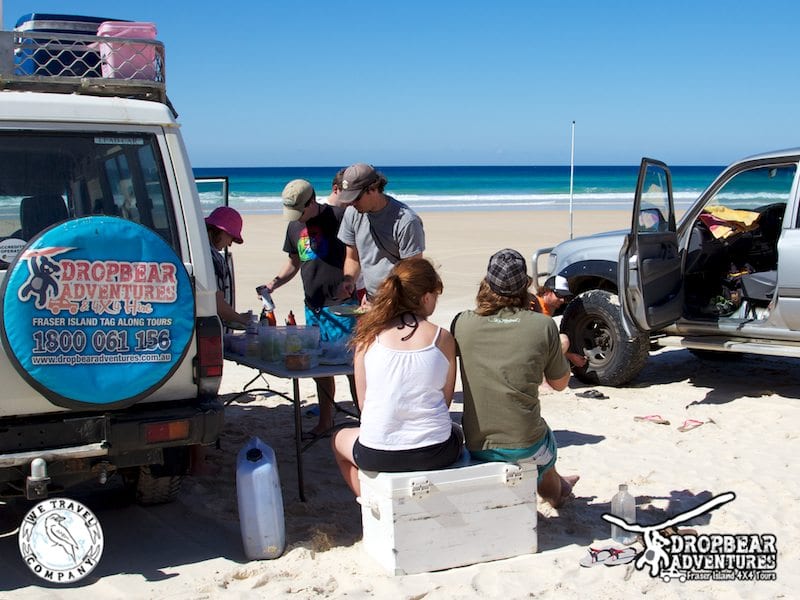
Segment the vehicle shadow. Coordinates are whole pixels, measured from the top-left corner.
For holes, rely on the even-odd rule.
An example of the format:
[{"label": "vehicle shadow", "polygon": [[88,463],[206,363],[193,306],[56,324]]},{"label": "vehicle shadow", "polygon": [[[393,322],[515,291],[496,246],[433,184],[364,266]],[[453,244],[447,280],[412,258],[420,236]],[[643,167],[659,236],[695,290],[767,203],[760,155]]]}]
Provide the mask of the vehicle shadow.
[{"label": "vehicle shadow", "polygon": [[[305,548],[312,552],[323,552],[335,546],[351,546],[362,537],[360,507],[341,476],[332,455],[329,438],[321,438],[303,453],[306,502],[300,502],[295,454],[293,405],[287,401],[265,406],[254,393],[227,406],[225,422],[218,445],[206,448],[201,472],[186,477],[178,497],[173,503],[154,506],[133,505],[130,491],[115,483],[116,475],[102,488],[95,484],[56,495],[78,499],[95,513],[103,529],[104,551],[98,565],[90,575],[72,585],[51,584],[33,575],[23,561],[18,546],[18,528],[25,515],[36,503],[22,500],[0,504],[0,593],[27,588],[85,588],[90,595],[97,595],[91,585],[103,579],[101,585],[124,589],[125,582],[114,579],[115,575],[138,575],[150,583],[174,577],[185,578],[188,586],[218,558],[217,568],[224,573],[250,562],[243,550],[239,519],[236,486],[236,465],[238,452],[252,436],[258,436],[276,451],[285,519],[286,553],[295,548]],[[303,406],[303,430],[311,429],[316,423],[316,416],[305,416],[309,406]],[[337,424],[351,418],[337,414]]]},{"label": "vehicle shadow", "polygon": [[662,385],[684,380],[695,387],[707,390],[703,399],[693,401],[690,405],[707,404],[724,404],[743,397],[758,398],[775,394],[789,398],[800,398],[800,372],[797,359],[771,356],[721,354],[712,358],[700,358],[685,349],[668,349],[651,354],[645,367],[638,377],[627,386],[634,388],[644,388],[655,385]]},{"label": "vehicle shadow", "polygon": [[94,512],[103,529],[104,549],[97,567],[85,578],[68,585],[51,583],[34,575],[23,562],[18,546],[17,529],[25,514],[36,502],[14,501],[0,508],[0,562],[3,574],[0,580],[0,592],[29,587],[57,589],[87,587],[100,580],[118,574],[139,574],[144,580],[154,582],[178,576],[168,571],[177,565],[197,563],[220,557],[237,562],[245,562],[238,527],[194,513],[189,505],[191,498],[184,497],[171,504],[147,507],[130,504],[129,493],[120,487],[116,489],[105,489],[86,495],[81,493],[59,494],[59,497],[71,497],[81,502]]}]

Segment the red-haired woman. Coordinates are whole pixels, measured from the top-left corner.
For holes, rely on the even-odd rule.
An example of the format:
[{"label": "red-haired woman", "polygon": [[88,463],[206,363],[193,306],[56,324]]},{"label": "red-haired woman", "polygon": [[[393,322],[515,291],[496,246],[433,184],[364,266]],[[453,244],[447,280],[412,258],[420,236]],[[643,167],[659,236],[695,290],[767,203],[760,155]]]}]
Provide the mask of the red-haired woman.
[{"label": "red-haired woman", "polygon": [[463,436],[458,425],[451,423],[449,408],[454,392],[456,372],[455,343],[450,333],[429,321],[443,288],[441,280],[430,262],[419,256],[398,262],[376,292],[370,311],[360,317],[351,343],[355,350],[354,368],[358,399],[361,410],[361,427],[338,430],[332,440],[335,458],[345,480],[356,495],[360,495],[358,470],[393,472],[440,469],[456,461],[462,449]]}]

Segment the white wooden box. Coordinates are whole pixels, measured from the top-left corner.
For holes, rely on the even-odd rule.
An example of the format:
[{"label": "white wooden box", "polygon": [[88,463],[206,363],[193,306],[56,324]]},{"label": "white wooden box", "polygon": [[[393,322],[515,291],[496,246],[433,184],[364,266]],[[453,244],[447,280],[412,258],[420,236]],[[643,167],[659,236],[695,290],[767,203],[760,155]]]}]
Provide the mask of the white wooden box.
[{"label": "white wooden box", "polygon": [[363,537],[366,552],[391,573],[398,575],[434,571],[537,552],[536,465],[532,463],[514,464],[494,462],[484,463],[470,463],[468,456],[455,466],[444,470],[397,473],[360,472]]}]

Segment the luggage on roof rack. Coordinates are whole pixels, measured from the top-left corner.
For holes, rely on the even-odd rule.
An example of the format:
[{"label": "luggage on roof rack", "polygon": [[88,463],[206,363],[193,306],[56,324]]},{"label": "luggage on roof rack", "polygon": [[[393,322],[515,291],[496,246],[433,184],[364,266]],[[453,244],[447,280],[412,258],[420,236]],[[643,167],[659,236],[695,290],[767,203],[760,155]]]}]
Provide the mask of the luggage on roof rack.
[{"label": "luggage on roof rack", "polygon": [[[15,54],[15,60],[21,75],[51,75],[100,77],[100,55],[97,49],[89,43],[56,37],[55,40],[49,36],[35,39],[33,44],[29,39]],[[31,13],[19,18],[14,28],[16,32],[97,36],[98,29],[103,22],[118,20],[110,18],[57,14]],[[57,47],[57,42],[64,42]]]},{"label": "luggage on roof rack", "polygon": [[[100,18],[86,17],[57,18],[66,15],[43,15],[33,13],[28,20],[24,16],[14,31],[0,32],[0,88],[20,90],[121,96],[166,102],[164,45],[155,39],[156,30],[154,24],[119,21],[107,21]],[[92,34],[72,33],[68,27],[93,29]]]}]

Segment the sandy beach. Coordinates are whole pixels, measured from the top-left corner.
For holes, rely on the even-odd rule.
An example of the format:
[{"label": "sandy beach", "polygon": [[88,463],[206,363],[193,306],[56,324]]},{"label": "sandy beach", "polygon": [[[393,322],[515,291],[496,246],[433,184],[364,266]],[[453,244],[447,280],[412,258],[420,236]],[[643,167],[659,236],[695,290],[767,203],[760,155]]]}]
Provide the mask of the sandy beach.
[{"label": "sandy beach", "polygon": [[[641,375],[627,388],[596,387],[607,399],[586,399],[575,395],[588,387],[574,379],[567,390],[542,394],[542,412],[558,439],[560,473],[581,476],[572,500],[559,510],[539,502],[537,554],[405,577],[386,574],[362,548],[360,508],[338,473],[326,439],[304,453],[306,503],[298,501],[292,405],[279,397],[250,394],[229,406],[219,448],[208,450],[209,475],[187,477],[179,500],[169,505],[145,508],[124,505],[110,492],[88,501],[102,523],[106,537],[104,558],[90,577],[71,588],[39,585],[20,560],[15,529],[22,517],[19,506],[0,506],[0,598],[269,598],[284,597],[448,599],[457,598],[616,598],[647,594],[648,598],[789,598],[800,585],[800,576],[793,566],[800,562],[800,525],[793,515],[800,498],[800,467],[797,463],[800,378],[797,360],[747,356],[738,360],[701,361],[685,350],[673,349],[654,352]],[[619,483],[627,483],[636,500],[640,523],[657,523],[725,492],[735,492],[736,500],[684,524],[702,534],[771,534],[777,537],[777,567],[774,581],[664,581],[628,565],[580,567],[589,547],[609,546],[610,527],[602,518]],[[456,313],[471,306],[490,254],[503,247],[515,247],[529,260],[537,248],[553,245],[569,236],[569,216],[567,212],[519,211],[505,212],[422,213],[427,237],[427,255],[438,265],[445,290],[432,320],[446,327]],[[285,508],[287,547],[280,559],[248,562],[241,547],[235,485],[236,452],[254,434],[273,447],[277,455]],[[271,279],[287,257],[282,251],[285,224],[280,216],[249,215],[245,217],[244,244],[234,248],[239,311],[260,308],[253,288]],[[573,223],[575,235],[628,227],[628,211],[576,211]],[[279,323],[291,309],[302,323],[303,311],[300,277],[274,293]],[[221,393],[230,397],[256,374],[253,370],[226,361]],[[317,403],[312,381],[301,381],[304,409]],[[345,378],[338,377],[336,398],[346,407],[350,400]],[[267,377],[271,388],[290,394],[290,381]],[[689,418],[704,424],[683,433],[678,429]],[[634,419],[658,413],[669,425]],[[461,397],[458,392],[451,411],[460,419]],[[304,417],[304,429],[313,427],[316,417]]]}]

